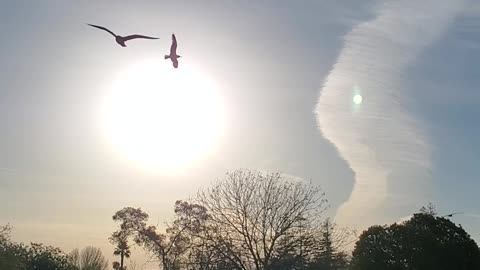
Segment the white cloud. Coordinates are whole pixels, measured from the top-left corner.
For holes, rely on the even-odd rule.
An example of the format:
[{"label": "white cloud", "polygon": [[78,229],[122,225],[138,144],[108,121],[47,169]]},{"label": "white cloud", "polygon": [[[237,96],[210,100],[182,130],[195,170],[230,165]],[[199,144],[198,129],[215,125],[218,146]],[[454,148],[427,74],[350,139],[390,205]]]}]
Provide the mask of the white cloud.
[{"label": "white cloud", "polygon": [[[345,37],[344,47],[326,80],[320,95],[316,110],[318,123],[323,136],[333,143],[354,172],[356,181],[349,199],[338,209],[336,218],[339,223],[362,225],[387,221],[375,218],[375,211],[385,209],[387,204],[392,205],[415,199],[423,194],[412,184],[427,179],[431,166],[429,145],[423,126],[409,110],[409,104],[414,97],[409,97],[402,87],[405,71],[423,49],[438,39],[464,5],[461,0],[424,0],[422,1],[391,1],[384,3],[379,7],[377,15],[373,20],[356,25]],[[407,193],[400,198],[390,187],[394,181],[404,181],[403,185],[409,185],[411,196]],[[359,105],[354,105],[352,101],[354,94],[361,94],[364,101]],[[408,179],[397,179],[399,174],[408,174]]]}]

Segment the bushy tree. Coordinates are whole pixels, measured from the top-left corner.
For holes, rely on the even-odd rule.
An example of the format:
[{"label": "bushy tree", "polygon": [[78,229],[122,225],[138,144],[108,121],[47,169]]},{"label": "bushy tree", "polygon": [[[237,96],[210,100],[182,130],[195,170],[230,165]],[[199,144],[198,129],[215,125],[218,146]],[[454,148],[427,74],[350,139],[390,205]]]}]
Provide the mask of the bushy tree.
[{"label": "bushy tree", "polygon": [[1,230],[0,245],[0,269],[17,270],[33,269],[38,270],[75,270],[75,267],[71,263],[69,257],[58,248],[47,246],[37,243],[31,243],[29,246],[17,243],[11,241],[10,237],[11,227],[9,226],[3,226]]},{"label": "bushy tree", "polygon": [[480,269],[480,252],[478,246],[464,230],[449,220],[442,217],[438,217],[431,211],[423,211],[416,214],[409,220],[399,224],[395,223],[389,226],[373,226],[361,234],[353,252],[352,269],[359,270],[393,269],[397,270],[408,269],[436,270],[449,269]]},{"label": "bushy tree", "polygon": [[55,247],[47,246],[37,243],[31,243],[31,245],[26,248],[26,269],[45,270],[71,270],[76,268],[71,264],[69,257],[60,249]]},{"label": "bushy tree", "polygon": [[207,217],[205,208],[199,205],[180,201],[175,202],[175,214],[176,218],[172,224],[168,224],[165,233],[158,232],[156,227],[151,225],[147,226],[148,215],[139,208],[127,207],[117,212],[113,217],[115,221],[120,222],[120,229],[114,234],[127,236],[133,238],[134,242],[142,246],[148,251],[155,255],[160,261],[164,270],[179,269],[181,265],[189,264],[184,260],[193,247],[193,237],[203,231],[202,227]]},{"label": "bushy tree", "polygon": [[0,227],[0,243],[10,241],[11,232],[12,228],[9,224],[1,226]]},{"label": "bushy tree", "polygon": [[0,269],[9,269],[16,270],[25,269],[27,262],[26,258],[27,254],[27,250],[25,246],[15,243],[11,242],[10,238],[11,228],[9,225],[1,226],[0,233]]}]

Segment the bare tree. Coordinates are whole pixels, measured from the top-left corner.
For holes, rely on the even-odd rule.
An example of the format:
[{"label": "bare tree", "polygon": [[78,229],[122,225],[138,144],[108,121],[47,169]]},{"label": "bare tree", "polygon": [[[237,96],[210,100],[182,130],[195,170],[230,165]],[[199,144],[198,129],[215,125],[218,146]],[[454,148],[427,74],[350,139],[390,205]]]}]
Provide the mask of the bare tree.
[{"label": "bare tree", "polygon": [[213,248],[238,269],[248,270],[252,269],[261,270],[270,270],[279,247],[283,243],[291,242],[291,237],[297,235],[301,228],[304,232],[312,231],[320,222],[320,214],[325,210],[326,201],[323,193],[319,188],[303,182],[292,182],[279,173],[263,174],[256,171],[238,170],[231,173],[227,173],[225,178],[220,180],[211,188],[199,193],[198,198],[199,204],[205,207],[208,211],[210,228],[208,238]]},{"label": "bare tree", "polygon": [[129,270],[139,270],[144,269],[138,264],[136,263],[138,262],[130,260],[126,269]]},{"label": "bare tree", "polygon": [[429,202],[426,206],[422,206],[419,211],[421,213],[427,214],[433,216],[437,216],[438,213],[437,212],[435,205],[433,203]]},{"label": "bare tree", "polygon": [[92,246],[88,246],[80,251],[78,249],[74,249],[70,254],[70,258],[73,265],[77,267],[80,270],[108,270],[108,261],[103,255],[100,249]]}]

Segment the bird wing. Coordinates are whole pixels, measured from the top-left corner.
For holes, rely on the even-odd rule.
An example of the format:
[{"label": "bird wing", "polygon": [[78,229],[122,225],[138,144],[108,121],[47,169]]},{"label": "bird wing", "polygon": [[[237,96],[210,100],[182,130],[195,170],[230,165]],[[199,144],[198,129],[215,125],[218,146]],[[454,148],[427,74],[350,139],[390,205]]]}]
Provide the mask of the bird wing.
[{"label": "bird wing", "polygon": [[172,59],[172,61],[174,68],[178,68],[178,60],[176,59]]},{"label": "bird wing", "polygon": [[160,38],[146,36],[142,35],[134,34],[136,35],[133,35],[125,36],[124,39],[126,41],[133,39],[141,38],[146,39],[158,39]]},{"label": "bird wing", "polygon": [[113,33],[113,32],[106,28],[101,26],[91,24],[87,24],[89,25],[96,28],[106,31],[115,37],[117,36]]},{"label": "bird wing", "polygon": [[170,50],[170,55],[176,55],[177,43],[177,42],[176,38],[174,34],[172,34],[172,42]]}]

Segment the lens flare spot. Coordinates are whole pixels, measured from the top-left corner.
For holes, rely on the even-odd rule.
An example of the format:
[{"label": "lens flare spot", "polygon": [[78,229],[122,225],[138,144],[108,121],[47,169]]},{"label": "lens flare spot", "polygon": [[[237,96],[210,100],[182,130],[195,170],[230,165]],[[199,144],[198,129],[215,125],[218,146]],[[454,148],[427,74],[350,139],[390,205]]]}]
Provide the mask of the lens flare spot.
[{"label": "lens flare spot", "polygon": [[361,95],[357,94],[355,96],[354,94],[353,101],[354,103],[358,105],[362,103],[363,99],[363,97]]}]

